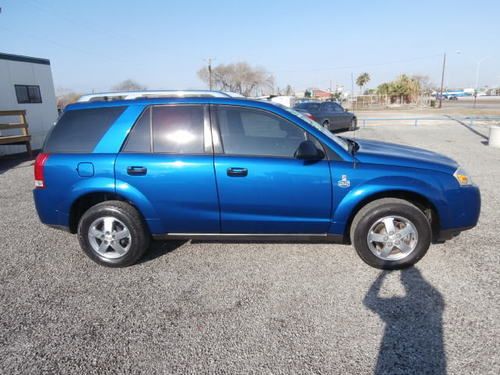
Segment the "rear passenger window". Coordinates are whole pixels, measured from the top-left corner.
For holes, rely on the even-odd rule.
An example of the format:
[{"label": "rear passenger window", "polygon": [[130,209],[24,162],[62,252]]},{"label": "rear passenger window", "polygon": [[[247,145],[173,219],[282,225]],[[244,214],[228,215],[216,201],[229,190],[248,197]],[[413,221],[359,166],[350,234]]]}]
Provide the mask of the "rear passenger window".
[{"label": "rear passenger window", "polygon": [[123,148],[122,152],[139,153],[147,153],[151,152],[151,108],[147,108],[136,122],[131,131]]},{"label": "rear passenger window", "polygon": [[204,112],[202,106],[158,106],[152,108],[153,146],[153,152],[168,153],[191,154],[204,153]]},{"label": "rear passenger window", "polygon": [[71,110],[65,112],[51,131],[46,140],[43,151],[47,153],[91,153],[97,144],[126,107],[106,107],[102,108]]},{"label": "rear passenger window", "polygon": [[300,143],[306,140],[306,132],[299,127],[280,117],[266,111],[249,109],[225,107],[221,107],[217,110],[219,127],[225,154],[265,156],[285,157],[292,158]]}]

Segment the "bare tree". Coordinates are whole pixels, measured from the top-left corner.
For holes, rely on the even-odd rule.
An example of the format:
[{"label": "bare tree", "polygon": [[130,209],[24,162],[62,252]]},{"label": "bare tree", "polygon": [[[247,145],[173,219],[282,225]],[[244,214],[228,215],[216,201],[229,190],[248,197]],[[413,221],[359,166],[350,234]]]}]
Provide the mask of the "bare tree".
[{"label": "bare tree", "polygon": [[411,76],[411,79],[417,82],[418,82],[421,93],[422,94],[430,94],[432,91],[433,84],[430,79],[429,76],[425,75],[417,75],[419,74]]},{"label": "bare tree", "polygon": [[64,89],[58,88],[57,91],[56,97],[58,110],[62,110],[69,104],[76,102],[78,99],[82,94],[74,91],[70,89]]},{"label": "bare tree", "polygon": [[292,96],[294,95],[294,91],[292,87],[288,84],[285,89],[284,95],[288,96]]},{"label": "bare tree", "polygon": [[146,86],[142,85],[135,81],[131,79],[127,79],[117,84],[112,87],[112,90],[117,91],[136,91],[145,90]]},{"label": "bare tree", "polygon": [[[268,93],[272,92],[274,84],[274,77],[263,68],[259,67],[253,67],[244,62],[229,64],[221,64],[212,68],[212,87],[216,89],[238,93],[247,96],[255,94],[260,90],[260,94]],[[208,69],[204,67],[197,72],[199,78],[208,85],[210,80]]]}]

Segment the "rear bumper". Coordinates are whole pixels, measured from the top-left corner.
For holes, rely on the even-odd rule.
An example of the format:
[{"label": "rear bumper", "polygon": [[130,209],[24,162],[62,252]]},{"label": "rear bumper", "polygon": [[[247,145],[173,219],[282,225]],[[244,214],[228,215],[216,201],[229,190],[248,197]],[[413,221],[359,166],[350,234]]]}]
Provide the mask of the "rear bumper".
[{"label": "rear bumper", "polygon": [[33,189],[33,196],[36,210],[38,214],[40,221],[45,224],[50,226],[62,229],[69,230],[69,219],[68,214],[60,212],[56,208],[56,202],[54,202],[48,194],[46,189]]}]

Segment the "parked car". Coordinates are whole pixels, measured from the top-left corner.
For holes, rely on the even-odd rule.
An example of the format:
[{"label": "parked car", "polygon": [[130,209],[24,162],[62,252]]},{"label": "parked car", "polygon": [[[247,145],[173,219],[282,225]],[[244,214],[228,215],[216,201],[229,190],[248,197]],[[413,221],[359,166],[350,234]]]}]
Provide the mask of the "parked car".
[{"label": "parked car", "polygon": [[466,172],[452,159],[430,151],[387,143],[339,137],[295,110],[270,103],[222,96],[204,96],[183,98],[137,98],[132,100],[88,101],[69,105],[48,136],[34,166],[35,188],[33,197],[42,223],[77,234],[81,246],[87,255],[99,264],[114,267],[128,266],[138,261],[148,248],[151,239],[219,239],[309,241],[352,243],[362,260],[375,268],[398,269],[412,265],[423,257],[432,242],[444,241],[476,225],[480,211],[480,193]]},{"label": "parked car", "polygon": [[296,105],[294,109],[305,114],[310,118],[323,126],[330,131],[341,130],[356,130],[357,122],[356,116],[352,113],[347,111],[338,103],[330,101],[322,102],[312,101],[310,102],[303,102]]}]

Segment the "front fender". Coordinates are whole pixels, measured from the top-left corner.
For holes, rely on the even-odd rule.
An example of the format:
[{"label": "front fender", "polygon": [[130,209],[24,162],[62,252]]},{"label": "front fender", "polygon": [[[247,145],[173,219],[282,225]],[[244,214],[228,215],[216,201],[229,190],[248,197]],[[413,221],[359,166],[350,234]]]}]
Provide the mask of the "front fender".
[{"label": "front fender", "polygon": [[330,229],[330,233],[335,234],[344,234],[347,228],[346,227],[351,219],[353,214],[362,205],[364,201],[368,201],[375,196],[385,194],[396,193],[412,193],[423,197],[429,201],[440,214],[446,209],[446,201],[441,188],[432,184],[437,182],[430,178],[429,181],[434,183],[427,183],[421,180],[406,176],[386,176],[372,179],[353,187],[349,192],[339,199],[333,212],[333,220]]}]

